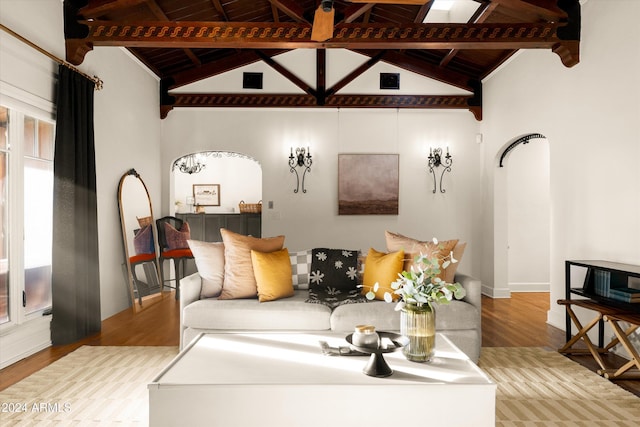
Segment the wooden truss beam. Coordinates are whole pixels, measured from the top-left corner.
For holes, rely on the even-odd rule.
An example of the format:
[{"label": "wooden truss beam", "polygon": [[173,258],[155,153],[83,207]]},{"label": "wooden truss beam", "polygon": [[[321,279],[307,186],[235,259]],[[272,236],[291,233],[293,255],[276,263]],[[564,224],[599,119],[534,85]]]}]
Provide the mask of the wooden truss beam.
[{"label": "wooden truss beam", "polygon": [[76,66],[82,62],[85,54],[95,46],[112,46],[162,48],[294,49],[299,48],[394,49],[550,49],[559,54],[563,63],[569,67],[578,63],[579,39],[562,40],[558,35],[564,24],[556,23],[523,23],[515,24],[493,23],[471,24],[408,24],[396,25],[377,23],[361,24],[345,23],[336,25],[333,38],[324,42],[315,42],[310,39],[312,25],[305,23],[194,22],[162,22],[128,23],[105,21],[82,21],[78,24],[86,27],[89,33],[85,38],[66,38],[67,60]]},{"label": "wooden truss beam", "polygon": [[163,105],[163,118],[172,108],[207,107],[220,107],[229,108],[240,107],[263,108],[317,108],[321,107],[338,108],[391,108],[414,109],[467,109],[473,113],[477,120],[482,120],[481,107],[474,105],[473,96],[457,95],[336,95],[326,97],[324,105],[319,105],[315,96],[304,94],[227,94],[199,93],[169,93],[174,102],[170,105]]}]

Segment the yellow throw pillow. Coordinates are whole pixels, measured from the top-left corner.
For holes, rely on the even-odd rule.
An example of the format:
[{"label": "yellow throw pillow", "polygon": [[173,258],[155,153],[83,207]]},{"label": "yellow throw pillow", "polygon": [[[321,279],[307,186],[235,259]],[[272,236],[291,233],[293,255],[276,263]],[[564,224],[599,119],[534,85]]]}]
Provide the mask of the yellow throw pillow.
[{"label": "yellow throw pillow", "polygon": [[258,297],[260,302],[272,301],[282,298],[289,297],[294,295],[291,264],[288,250],[286,248],[278,251],[267,253],[251,250],[251,256],[254,274],[256,279]]},{"label": "yellow throw pillow", "polygon": [[255,298],[257,294],[257,287],[251,257],[251,250],[254,250],[267,253],[282,250],[284,243],[285,236],[280,236],[269,238],[257,238],[234,233],[221,227],[221,233],[224,245],[225,264],[224,269],[224,280],[222,290],[219,299]]},{"label": "yellow throw pillow", "polygon": [[[387,248],[390,251],[397,251],[403,249],[405,252],[404,271],[409,271],[414,264],[414,259],[422,253],[430,259],[434,252],[439,250],[439,256],[444,257],[449,255],[454,249],[458,243],[458,239],[438,241],[438,246],[431,241],[421,241],[398,234],[387,231],[385,233]],[[451,263],[447,269],[441,271],[439,275],[440,279],[445,280],[450,277],[452,281],[457,267],[457,263]],[[461,258],[455,258],[459,261]]]},{"label": "yellow throw pillow", "polygon": [[384,296],[386,292],[392,293],[393,300],[397,300],[399,296],[393,294],[394,290],[390,287],[391,283],[398,279],[398,274],[403,271],[403,267],[405,255],[403,249],[392,253],[388,253],[379,252],[371,248],[366,258],[364,266],[363,283],[363,288],[362,292],[364,296],[370,291],[372,291],[376,282],[378,283],[378,288],[375,292],[375,299],[380,300],[384,300]]}]

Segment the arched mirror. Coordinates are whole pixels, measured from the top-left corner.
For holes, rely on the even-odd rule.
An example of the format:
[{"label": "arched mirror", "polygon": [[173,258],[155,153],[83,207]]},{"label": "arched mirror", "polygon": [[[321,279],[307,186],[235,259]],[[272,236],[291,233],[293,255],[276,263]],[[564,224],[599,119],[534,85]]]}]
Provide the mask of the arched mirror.
[{"label": "arched mirror", "polygon": [[157,244],[155,224],[150,197],[146,185],[134,168],[124,174],[120,180],[118,190],[118,200],[123,242],[125,264],[127,280],[133,308],[137,312],[162,298],[163,286],[159,279],[159,266],[156,251]]}]

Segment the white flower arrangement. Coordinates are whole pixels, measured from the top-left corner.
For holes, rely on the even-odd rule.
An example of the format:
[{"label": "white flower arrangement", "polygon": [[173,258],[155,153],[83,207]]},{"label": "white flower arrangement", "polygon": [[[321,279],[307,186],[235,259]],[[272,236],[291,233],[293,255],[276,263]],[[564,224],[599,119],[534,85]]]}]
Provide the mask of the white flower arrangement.
[{"label": "white flower arrangement", "polygon": [[[453,251],[445,256],[440,256],[442,247],[434,237],[433,243],[438,246],[438,250],[433,251],[431,259],[422,253],[416,258],[410,271],[404,271],[399,274],[399,278],[390,285],[394,293],[385,292],[384,296],[385,302],[393,302],[393,294],[401,296],[395,310],[400,310],[406,304],[421,306],[425,304],[432,306],[434,302],[438,304],[448,304],[453,298],[462,299],[466,294],[464,288],[458,283],[447,283],[439,277],[440,273],[450,265],[459,262],[453,256]],[[366,295],[367,300],[373,300],[380,284],[375,283],[374,287]]]}]

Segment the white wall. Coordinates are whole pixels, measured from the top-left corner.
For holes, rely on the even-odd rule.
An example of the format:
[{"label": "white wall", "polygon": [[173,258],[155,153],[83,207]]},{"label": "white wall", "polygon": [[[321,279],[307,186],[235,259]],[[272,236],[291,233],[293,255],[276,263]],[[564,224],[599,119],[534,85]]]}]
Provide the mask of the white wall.
[{"label": "white wall", "polygon": [[506,246],[503,205],[504,183],[495,177],[503,172],[497,168],[497,157],[503,144],[517,136],[537,131],[547,137],[550,147],[551,223],[551,309],[548,316],[551,324],[564,329],[564,311],[554,301],[564,297],[564,261],[568,259],[600,259],[637,264],[640,257],[640,191],[637,186],[640,181],[640,107],[637,101],[640,97],[640,29],[634,20],[640,15],[640,2],[633,0],[590,0],[582,8],[582,34],[580,63],[572,68],[565,68],[557,56],[546,50],[524,52],[486,82],[484,88],[484,167],[482,171],[484,204],[483,227],[486,231],[484,241],[482,278],[484,283],[498,287],[506,282],[506,269],[504,265]]},{"label": "white wall", "polygon": [[[97,48],[87,54],[84,62],[77,68],[90,75],[96,75],[104,81],[104,89],[95,93],[94,112],[95,136],[97,163],[97,182],[101,301],[101,315],[104,319],[128,307],[129,303],[121,266],[124,259],[117,204],[117,187],[121,175],[132,167],[137,169],[149,187],[155,210],[159,211],[160,195],[160,156],[159,149],[160,131],[158,83],[156,79],[134,62],[132,58],[119,48]],[[61,0],[0,0],[0,22],[60,58],[65,58],[62,6]],[[3,34],[1,39],[3,51],[0,60],[0,83],[13,85],[33,94],[35,99],[40,98],[53,101],[57,64],[29,47]],[[5,55],[5,48],[9,50],[9,55]]]},{"label": "white wall", "polygon": [[[190,109],[171,111],[162,124],[163,195],[168,194],[171,161],[182,153],[203,150],[228,150],[247,154],[261,163],[263,174],[263,202],[274,201],[274,209],[263,208],[263,236],[285,234],[285,245],[292,250],[323,246],[366,250],[370,247],[385,249],[384,230],[390,230],[425,239],[435,236],[442,239],[461,238],[471,243],[460,266],[461,271],[470,272],[478,268],[475,261],[479,254],[474,244],[480,234],[476,213],[480,207],[478,175],[480,150],[475,141],[478,124],[471,113],[464,111],[455,112],[375,110],[294,109]],[[400,191],[398,216],[337,216],[337,158],[339,153],[400,153]],[[454,161],[453,172],[444,176],[446,194],[432,194],[432,178],[427,174],[426,159],[430,146],[450,146]],[[289,171],[288,158],[292,146],[309,146],[313,157],[312,171],[306,178],[307,193],[294,194],[295,178]],[[172,200],[163,196],[163,210],[169,211]],[[183,143],[179,146],[171,142],[179,138]],[[212,133],[221,136],[213,140],[208,137]]]},{"label": "white wall", "polygon": [[545,138],[533,138],[528,143],[519,145],[505,158],[504,166],[507,170],[507,179],[508,267],[508,287],[511,292],[525,292],[530,291],[543,292],[549,290],[550,265],[550,222],[549,145]]}]

